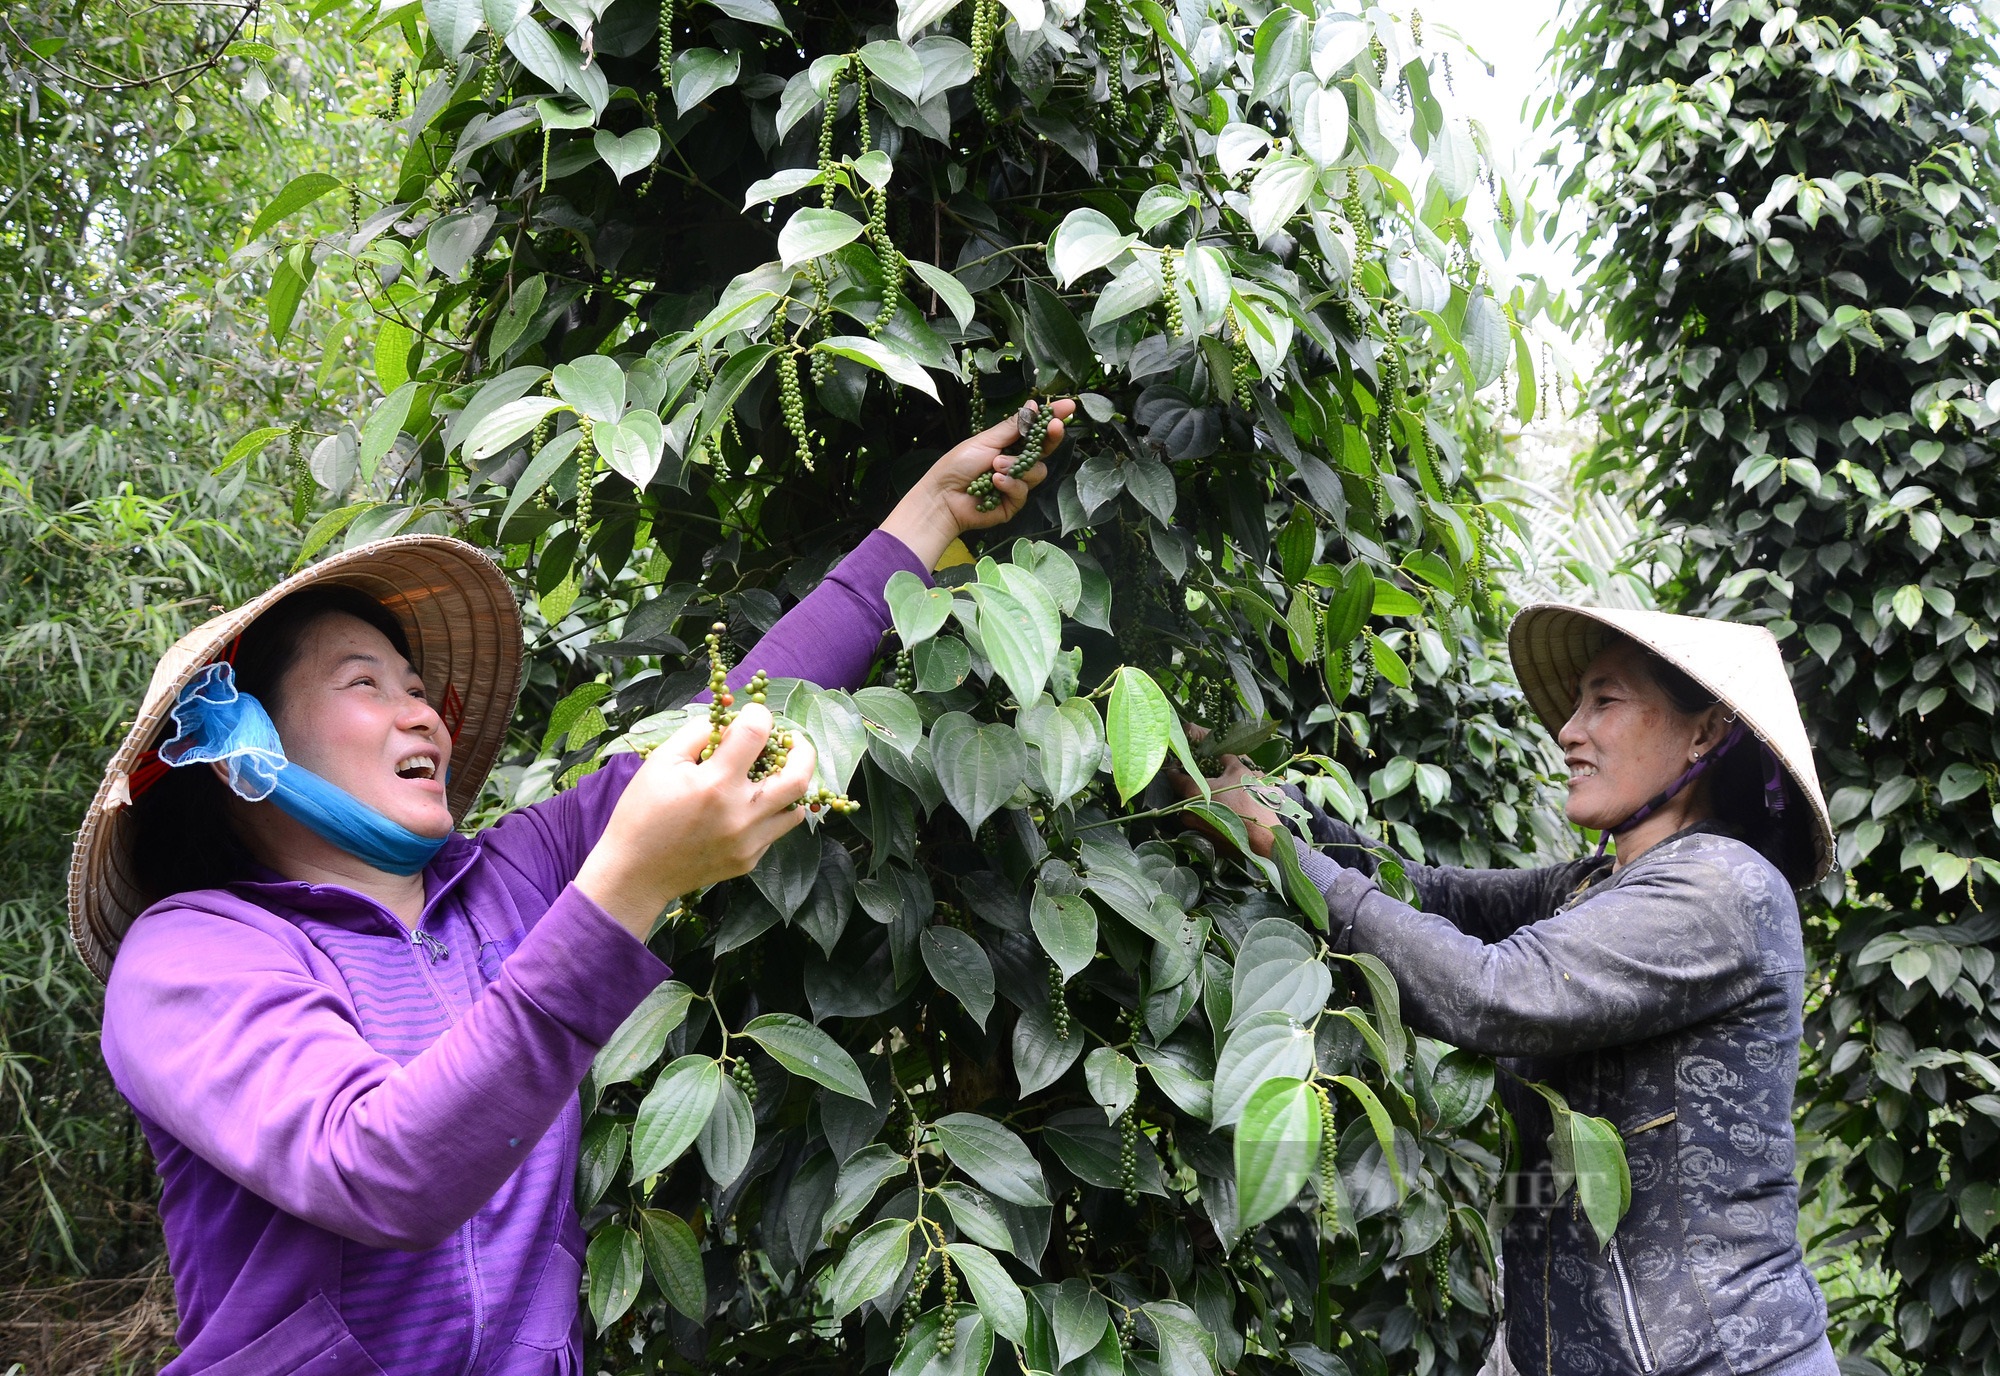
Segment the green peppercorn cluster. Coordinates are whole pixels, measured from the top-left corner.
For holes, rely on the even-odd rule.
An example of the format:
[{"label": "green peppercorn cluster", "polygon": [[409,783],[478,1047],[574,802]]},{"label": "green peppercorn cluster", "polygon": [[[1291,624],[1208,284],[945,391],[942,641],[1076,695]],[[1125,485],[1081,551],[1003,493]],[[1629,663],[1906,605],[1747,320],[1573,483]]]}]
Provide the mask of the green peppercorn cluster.
[{"label": "green peppercorn cluster", "polygon": [[1121,1352],[1130,1352],[1136,1341],[1136,1324],[1137,1310],[1127,1306],[1117,1326],[1117,1339]]},{"label": "green peppercorn cluster", "polygon": [[[729,666],[722,644],[727,624],[717,621],[704,638],[711,669],[709,684],[711,694],[709,740],[699,757],[704,762],[711,757],[738,714],[734,709],[735,698],[727,683]],[[751,766],[750,777],[759,780],[782,771],[786,766],[794,740],[790,731],[773,731],[760,756]],[[745,687],[751,703],[763,705],[769,683],[765,672],[759,669]]]},{"label": "green peppercorn cluster", "polygon": [[1109,17],[1097,34],[1097,44],[1106,69],[1108,102],[1112,118],[1121,129],[1126,125],[1128,117],[1123,67],[1126,48],[1126,34],[1122,13],[1114,6]]},{"label": "green peppercorn cluster", "polygon": [[850,61],[856,83],[857,99],[856,112],[859,153],[865,155],[872,147],[872,132],[869,83],[870,79],[867,66],[857,58]]},{"label": "green peppercorn cluster", "polygon": [[759,1086],[754,1074],[745,1060],[739,1058],[733,1064],[730,1072],[732,1080],[747,1102],[754,1105],[758,1098]]},{"label": "green peppercorn cluster", "polygon": [[1164,292],[1167,332],[1170,338],[1177,338],[1185,333],[1185,322],[1178,291],[1177,275],[1173,250],[1163,251],[1161,266],[1164,284]]},{"label": "green peppercorn cluster", "polygon": [[389,100],[387,110],[383,117],[392,122],[402,118],[402,106],[404,82],[404,74],[400,68],[391,73]]},{"label": "green peppercorn cluster", "polygon": [[982,513],[990,512],[1001,504],[1001,496],[996,487],[992,472],[981,472],[968,485],[966,493],[974,499],[976,509]]},{"label": "green peppercorn cluster", "polygon": [[1450,1285],[1450,1229],[1448,1224],[1446,1231],[1431,1247],[1429,1255],[1432,1275],[1436,1290],[1439,1313],[1448,1313],[1453,1303]]},{"label": "green peppercorn cluster", "polygon": [[[703,761],[710,759],[739,713],[735,709],[735,695],[727,684],[729,666],[722,646],[727,624],[716,621],[704,639],[710,663],[710,734],[699,758]],[[784,771],[796,739],[790,730],[774,730],[748,772],[748,778],[758,782]],[[828,812],[848,813],[857,810],[860,804],[844,795],[822,787],[810,790],[797,804],[814,820]],[[765,705],[769,683],[768,676],[760,668],[744,687],[750,703]]]},{"label": "green peppercorn cluster", "polygon": [[1059,1041],[1068,1042],[1071,1030],[1071,1013],[1067,1003],[1065,981],[1061,968],[1055,962],[1049,961],[1047,975],[1052,1029]]},{"label": "green peppercorn cluster", "polygon": [[822,207],[832,209],[836,188],[833,172],[833,145],[843,77],[847,64],[843,63],[836,66],[830,75],[819,132],[817,170],[822,182]]},{"label": "green peppercorn cluster", "polygon": [[781,406],[786,427],[794,438],[798,460],[809,472],[815,468],[811,433],[807,424],[796,352],[781,344],[777,362]]},{"label": "green peppercorn cluster", "polygon": [[997,38],[1003,19],[1000,0],[975,0],[972,24],[972,46],[974,65],[973,92],[976,106],[989,125],[998,125],[1001,117],[988,77]]},{"label": "green peppercorn cluster", "polygon": [[1343,202],[1343,213],[1355,236],[1357,256],[1364,256],[1372,246],[1372,225],[1367,215],[1358,175],[1350,172],[1347,193]]},{"label": "green peppercorn cluster", "polygon": [[[1053,414],[1052,408],[1046,404],[1030,400],[1017,414],[1015,423],[1022,447],[1006,471],[1008,476],[1025,479],[1040,464]],[[983,513],[998,509],[1002,499],[990,471],[981,473],[968,484],[967,493],[974,498],[976,509]]]},{"label": "green peppercorn cluster", "polygon": [[1121,1188],[1128,1206],[1136,1206],[1139,1197],[1137,1151],[1138,1126],[1135,1107],[1128,1107],[1120,1117],[1119,1178]]},{"label": "green peppercorn cluster", "polygon": [[1025,404],[1016,417],[1017,429],[1021,439],[1021,449],[1013,464],[1008,468],[1008,476],[1024,480],[1042,461],[1054,412],[1049,404],[1032,400]]},{"label": "green peppercorn cluster", "polygon": [[998,30],[1000,6],[997,0],[974,0],[971,45],[975,77],[985,74]]},{"label": "green peppercorn cluster", "polygon": [[1413,450],[1422,480],[1427,491],[1439,486],[1431,437],[1420,415],[1414,418],[1416,440]]},{"label": "green peppercorn cluster", "polygon": [[[543,416],[537,423],[533,435],[532,444],[534,451],[538,452],[548,444],[553,435],[555,421],[553,411]],[[543,379],[540,394],[544,397],[551,397],[555,395],[552,375]]]},{"label": "green peppercorn cluster", "polygon": [[1204,673],[1195,678],[1188,692],[1188,711],[1193,720],[1212,733],[1221,731],[1228,725],[1229,687],[1218,674]]},{"label": "green peppercorn cluster", "polygon": [[1320,640],[1325,661],[1324,672],[1325,681],[1334,692],[1336,704],[1344,697],[1352,682],[1352,644],[1336,645],[1329,625],[1332,612],[1332,603],[1327,603],[1322,609],[1320,628]]},{"label": "green peppercorn cluster", "polygon": [[906,648],[896,654],[894,664],[894,687],[905,693],[915,692],[916,680],[912,652]]},{"label": "green peppercorn cluster", "polygon": [[1243,326],[1233,307],[1228,312],[1227,321],[1232,347],[1232,377],[1237,403],[1247,412],[1254,408],[1255,397],[1253,389],[1258,373]]},{"label": "green peppercorn cluster", "polygon": [[302,425],[294,425],[289,435],[287,466],[292,489],[292,515],[295,523],[303,523],[309,514],[317,495],[317,487],[305,458],[303,449],[304,431]]},{"label": "green peppercorn cluster", "polygon": [[[664,132],[658,116],[658,92],[647,92],[643,98],[642,104],[648,126],[661,133],[664,145]],[[648,196],[655,182],[660,160],[656,157],[647,167],[645,175],[634,194],[642,200]]]},{"label": "green peppercorn cluster", "polygon": [[881,309],[867,327],[871,336],[879,336],[882,330],[899,312],[903,301],[906,260],[890,234],[887,221],[889,189],[885,186],[877,192],[870,210],[869,233],[883,277],[882,302]]},{"label": "green peppercorn cluster", "polygon": [[674,0],[660,0],[659,13],[658,62],[662,88],[672,90],[672,27],[674,20]]},{"label": "green peppercorn cluster", "polygon": [[902,1304],[900,1330],[898,1338],[899,1346],[906,1338],[922,1308],[922,1298],[928,1284],[932,1264],[930,1251],[926,1250],[919,1254],[908,1290]]},{"label": "green peppercorn cluster", "polygon": [[[808,262],[808,275],[814,286],[814,298],[807,329],[819,329],[823,336],[832,332],[826,327],[830,314],[828,278],[816,259]],[[824,386],[832,371],[833,361],[830,355],[815,351],[811,357],[811,377],[816,387]]]},{"label": "green peppercorn cluster", "polygon": [[492,105],[495,96],[502,51],[502,39],[497,31],[489,30],[488,42],[480,76],[480,88],[479,97],[482,103]]},{"label": "green peppercorn cluster", "polygon": [[958,1280],[948,1252],[941,1255],[940,1268],[942,1275],[942,1303],[937,1344],[937,1353],[940,1358],[948,1358],[955,1349],[958,1293]]},{"label": "green peppercorn cluster", "polygon": [[1388,464],[1393,459],[1393,441],[1392,418],[1403,397],[1403,367],[1400,352],[1392,343],[1384,347],[1379,364],[1379,381],[1374,439],[1378,463]]},{"label": "green peppercorn cluster", "polygon": [[577,450],[577,488],[574,526],[578,533],[580,557],[591,526],[595,480],[597,472],[598,457],[593,435],[593,423],[586,417],[579,416],[578,421],[581,437]]},{"label": "green peppercorn cluster", "polygon": [[1319,1163],[1319,1190],[1323,1226],[1328,1233],[1337,1231],[1339,1224],[1337,1184],[1337,1165],[1338,1141],[1337,1124],[1330,1096],[1324,1085],[1316,1082],[1313,1086],[1321,1116],[1322,1130],[1322,1146]]}]

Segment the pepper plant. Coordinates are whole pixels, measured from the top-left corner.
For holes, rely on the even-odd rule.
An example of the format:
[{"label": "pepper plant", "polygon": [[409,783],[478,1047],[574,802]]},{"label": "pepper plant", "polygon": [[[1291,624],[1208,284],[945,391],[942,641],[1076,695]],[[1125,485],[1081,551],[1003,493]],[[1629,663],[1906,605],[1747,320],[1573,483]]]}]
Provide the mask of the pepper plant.
[{"label": "pepper plant", "polygon": [[[1497,281],[1465,218],[1476,195],[1529,218],[1490,177],[1477,131],[1445,111],[1448,59],[1412,16],[1220,3],[851,3],[429,0],[380,13],[410,43],[407,75],[384,94],[407,150],[333,232],[267,244],[273,326],[336,302],[369,325],[381,398],[294,471],[310,552],[403,529],[454,529],[498,551],[529,594],[532,661],[520,757],[498,775],[492,808],[525,803],[669,732],[712,672],[698,635],[739,656],[941,450],[988,422],[1074,394],[1081,408],[1026,512],[924,583],[904,574],[887,591],[897,627],[869,685],[851,693],[774,680],[767,702],[817,746],[824,788],[861,805],[790,834],[748,878],[693,896],[653,940],[677,971],[608,1045],[588,1080],[580,1189],[594,1362],[605,1370],[811,1367],[982,1372],[992,1360],[1042,1371],[1474,1370],[1491,1319],[1492,1242],[1484,1207],[1505,1160],[1486,1061],[1408,1032],[1384,969],[1328,950],[1325,907],[1287,849],[1258,863],[1204,780],[1187,800],[1162,776],[1168,757],[1198,781],[1222,747],[1246,753],[1350,819],[1372,809],[1413,858],[1521,861],[1557,841],[1542,792],[1550,761],[1494,658],[1498,510],[1476,486],[1502,372],[1532,407],[1526,327],[1540,295]],[[1556,1110],[1562,1149],[1598,1218],[1619,1207],[1598,1124]],[[254,224],[253,237],[292,225],[341,183],[308,170]]]},{"label": "pepper plant", "polygon": [[1701,10],[1615,3],[1583,11],[1561,37],[1563,117],[1586,144],[1567,193],[1590,199],[1591,303],[1612,347],[1587,404],[1607,425],[1599,465],[1639,468],[1666,540],[1652,556],[1668,569],[1662,605],[1769,625],[1786,650],[1838,831],[1841,871],[1823,883],[1806,929],[1818,979],[1809,1011],[1804,1133],[1834,1143],[1808,1166],[1806,1189],[1834,1188],[1860,1212],[1807,1245],[1859,1243],[1897,1278],[1886,1304],[1858,1294],[1835,1302],[1836,1349],[1861,1353],[1881,1340],[1913,1371],[2000,1370],[1998,1239],[2000,921],[1988,910],[2000,871],[1994,625],[2000,614],[2000,506],[1995,497],[1997,194],[1993,29],[1980,11],[1829,3],[1783,6],[1735,1]]}]

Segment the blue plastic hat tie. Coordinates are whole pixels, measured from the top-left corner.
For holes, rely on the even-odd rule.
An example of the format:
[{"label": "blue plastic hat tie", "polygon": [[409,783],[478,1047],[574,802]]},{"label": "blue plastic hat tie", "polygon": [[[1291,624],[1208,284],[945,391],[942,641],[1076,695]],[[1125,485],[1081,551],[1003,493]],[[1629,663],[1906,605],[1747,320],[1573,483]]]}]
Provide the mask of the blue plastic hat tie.
[{"label": "blue plastic hat tie", "polygon": [[171,712],[177,734],[159,748],[158,757],[171,767],[223,762],[230,790],[248,802],[272,801],[278,808],[347,853],[383,871],[403,875],[419,873],[449,839],[427,837],[406,828],[316,774],[288,760],[273,721],[256,697],[238,691],[230,663],[206,665],[182,690]]}]

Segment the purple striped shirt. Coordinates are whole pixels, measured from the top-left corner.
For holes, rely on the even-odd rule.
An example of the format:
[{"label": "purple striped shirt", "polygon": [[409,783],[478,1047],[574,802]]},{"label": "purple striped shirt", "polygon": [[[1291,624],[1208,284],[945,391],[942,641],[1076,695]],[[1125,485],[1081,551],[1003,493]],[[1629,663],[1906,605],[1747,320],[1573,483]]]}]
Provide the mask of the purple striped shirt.
[{"label": "purple striped shirt", "polygon": [[[374,1373],[578,1373],[582,1367],[579,1289],[585,1240],[571,1200],[581,1132],[577,1088],[597,1049],[668,971],[644,946],[569,883],[603,830],[638,758],[621,756],[565,793],[516,813],[473,837],[453,836],[425,871],[426,905],[414,935],[389,911],[351,889],[275,879],[177,895],[142,913],[120,947],[107,989],[103,1050],[115,1081],[136,1111],[162,1174],[162,1214],[180,1317],[180,1353],[166,1376],[370,1376]],[[876,531],[780,622],[737,669],[856,687],[889,621],[881,589],[899,568],[928,576],[900,541]]]}]

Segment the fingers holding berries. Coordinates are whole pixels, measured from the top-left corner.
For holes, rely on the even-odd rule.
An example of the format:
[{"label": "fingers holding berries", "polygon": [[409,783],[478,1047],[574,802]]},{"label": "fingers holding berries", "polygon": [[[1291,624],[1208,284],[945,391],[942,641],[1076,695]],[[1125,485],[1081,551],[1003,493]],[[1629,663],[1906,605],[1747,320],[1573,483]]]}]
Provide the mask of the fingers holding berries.
[{"label": "fingers holding berries", "polygon": [[[1076,404],[1073,400],[1039,401],[1030,399],[1009,422],[1003,422],[977,437],[978,442],[992,441],[999,449],[989,468],[975,476],[966,493],[973,499],[976,512],[983,517],[1006,507],[1005,519],[1017,512],[1027,493],[1044,478],[1043,460],[1063,441],[1064,419],[1074,414]],[[1017,446],[1011,454],[1005,450],[1009,444]]]}]

